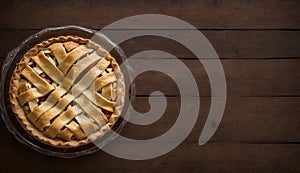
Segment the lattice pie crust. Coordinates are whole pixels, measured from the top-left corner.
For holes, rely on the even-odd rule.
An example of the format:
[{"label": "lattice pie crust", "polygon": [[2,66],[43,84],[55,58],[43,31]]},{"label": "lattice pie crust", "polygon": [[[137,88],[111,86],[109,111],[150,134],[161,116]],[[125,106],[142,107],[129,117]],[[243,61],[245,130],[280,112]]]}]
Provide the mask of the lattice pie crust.
[{"label": "lattice pie crust", "polygon": [[124,104],[124,82],[123,75],[115,59],[105,50],[91,40],[78,37],[66,36],[60,36],[60,37],[48,39],[48,40],[36,45],[26,53],[14,72],[11,84],[11,91],[10,93],[13,112],[16,114],[24,128],[33,136],[45,143],[58,147],[75,147],[84,145],[103,136],[106,131],[110,130],[120,116],[122,108]]}]

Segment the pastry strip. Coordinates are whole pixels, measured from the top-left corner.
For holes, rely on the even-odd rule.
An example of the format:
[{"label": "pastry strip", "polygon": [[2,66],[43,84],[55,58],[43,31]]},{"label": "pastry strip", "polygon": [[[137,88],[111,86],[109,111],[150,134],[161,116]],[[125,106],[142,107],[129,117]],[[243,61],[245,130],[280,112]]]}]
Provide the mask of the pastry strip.
[{"label": "pastry strip", "polygon": [[26,66],[21,73],[22,77],[23,76],[38,89],[41,93],[46,94],[50,91],[54,89],[54,87],[48,83],[45,79],[41,78],[30,66],[26,65]]},{"label": "pastry strip", "polygon": [[39,97],[41,97],[45,95],[46,94],[41,93],[36,89],[38,88],[32,88],[28,89],[29,90],[23,92],[17,96],[17,98],[19,101],[22,107],[25,103],[26,103],[30,101]]},{"label": "pastry strip", "polygon": [[59,114],[71,103],[74,98],[72,95],[69,94],[63,97],[64,98],[59,99],[58,103],[53,107],[42,115],[38,119],[35,123],[36,128],[38,128],[41,132],[43,129],[50,121],[51,120]]},{"label": "pastry strip", "polygon": [[96,105],[97,105],[102,108],[111,112],[113,112],[113,107],[115,106],[116,102],[111,102],[113,101],[108,100],[98,93],[94,93],[89,90],[85,91],[82,93],[92,102]]},{"label": "pastry strip", "polygon": [[38,106],[34,108],[34,110],[27,115],[27,118],[33,123],[35,123],[38,118],[45,112],[49,110],[52,106],[54,106],[61,97],[61,96],[67,92],[63,87],[60,86],[54,90],[48,97],[45,102],[42,102],[41,105]]},{"label": "pastry strip", "polygon": [[37,99],[34,99],[28,102],[30,110],[32,111],[34,108],[38,106],[38,102]]},{"label": "pastry strip", "polygon": [[32,58],[39,66],[52,80],[58,84],[61,84],[63,82],[64,76],[62,72],[50,61],[48,57],[47,58],[43,51],[42,51],[36,56],[32,57]]},{"label": "pastry strip", "polygon": [[69,129],[74,135],[76,138],[80,140],[86,138],[86,136],[84,132],[83,132],[78,124],[73,121],[72,121],[68,124],[64,126]]},{"label": "pastry strip", "polygon": [[80,126],[84,132],[87,136],[93,133],[99,129],[98,126],[91,122],[88,118],[81,114],[82,115],[79,115],[75,117],[76,121],[80,124]]},{"label": "pastry strip", "polygon": [[61,65],[61,63],[65,58],[67,54],[66,53],[64,47],[62,43],[53,43],[53,44],[49,46],[49,48],[54,55],[59,65],[60,63]]},{"label": "pastry strip", "polygon": [[18,91],[19,93],[23,93],[23,92],[27,91],[28,88],[25,81],[21,81],[23,82],[19,82]]},{"label": "pastry strip", "polygon": [[74,76],[78,77],[77,76],[85,69],[89,67],[88,66],[92,64],[97,61],[98,61],[102,58],[104,57],[100,57],[96,52],[94,52],[88,56],[85,59],[84,57],[84,61],[79,61],[78,63],[74,64],[72,68],[74,69]]},{"label": "pastry strip", "polygon": [[31,111],[37,106],[37,102],[35,98],[43,96],[36,88],[28,89],[28,87],[25,81],[19,83],[18,92],[22,94],[19,94],[17,97],[17,98],[22,106],[26,103],[28,102],[29,107]]},{"label": "pastry strip", "polygon": [[95,90],[98,91],[98,90],[106,85],[108,85],[108,84],[116,81],[117,79],[114,73],[115,72],[112,72],[108,73],[104,75],[97,79],[96,78],[95,85]]},{"label": "pastry strip", "polygon": [[87,115],[93,119],[100,127],[108,121],[108,120],[104,114],[103,114],[101,110],[94,105],[83,95],[82,94],[79,98],[75,99],[75,102],[79,104],[79,105]]},{"label": "pastry strip", "polygon": [[63,44],[66,50],[69,52],[75,48],[79,46],[79,44],[72,41],[67,41],[69,42],[64,42]]},{"label": "pastry strip", "polygon": [[85,45],[81,45],[79,46],[69,53],[67,55],[65,58],[58,67],[64,74],[66,74],[70,67],[75,63],[77,59],[84,55],[93,51],[93,49],[90,49],[85,46]]},{"label": "pastry strip", "polygon": [[75,108],[71,106],[69,106],[65,112],[64,112],[52,122],[52,124],[46,129],[45,134],[52,138],[56,138],[55,137],[60,130],[61,129],[75,117],[76,115],[74,111]]},{"label": "pastry strip", "polygon": [[102,89],[102,93],[101,91],[102,96],[108,100],[111,100],[112,98],[112,83],[109,83],[111,84],[104,86]]},{"label": "pastry strip", "polygon": [[57,138],[68,141],[71,140],[74,135],[69,129],[66,128],[58,132],[58,134],[56,136]]}]

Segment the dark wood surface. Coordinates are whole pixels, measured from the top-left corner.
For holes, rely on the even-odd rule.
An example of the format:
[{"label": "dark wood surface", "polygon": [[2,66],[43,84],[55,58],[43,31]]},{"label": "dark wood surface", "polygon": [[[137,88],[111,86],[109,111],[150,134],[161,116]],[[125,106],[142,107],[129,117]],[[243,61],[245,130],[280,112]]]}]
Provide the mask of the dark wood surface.
[{"label": "dark wood surface", "polygon": [[[80,1],[21,1],[13,0],[0,3],[0,59],[1,67],[6,54],[26,38],[44,28],[72,24],[95,29],[99,29],[119,19],[133,15],[149,13],[158,13],[174,16],[186,21],[198,28],[210,41],[215,48],[221,59],[227,80],[228,95],[225,113],[221,123],[215,134],[205,146],[198,146],[198,139],[206,119],[210,104],[210,87],[207,75],[201,63],[197,61],[195,56],[180,44],[163,38],[155,37],[141,37],[125,41],[120,45],[128,57],[142,50],[155,49],[166,51],[180,58],[192,72],[199,87],[201,98],[201,107],[198,119],[193,130],[183,143],[167,154],[157,158],[143,161],[131,161],[118,158],[101,151],[74,159],[62,159],[43,155],[20,143],[8,132],[2,120],[0,124],[0,152],[1,172],[98,172],[102,171],[109,172],[254,172],[300,172],[300,40],[300,0],[272,0],[262,1],[238,0],[170,1],[96,1],[92,0]],[[154,124],[147,126],[139,126],[131,124],[127,124],[121,135],[137,139],[147,139],[161,135],[173,125],[177,117],[180,105],[179,93],[177,87],[168,76],[155,72],[150,72],[139,76],[136,81],[137,87],[137,98],[135,102],[135,107],[138,111],[145,112],[150,109],[147,95],[160,87],[162,92],[168,95],[168,102],[167,109],[163,117]],[[160,57],[144,60],[160,62],[164,60]],[[191,96],[189,102],[193,106],[193,99],[198,99]]]}]

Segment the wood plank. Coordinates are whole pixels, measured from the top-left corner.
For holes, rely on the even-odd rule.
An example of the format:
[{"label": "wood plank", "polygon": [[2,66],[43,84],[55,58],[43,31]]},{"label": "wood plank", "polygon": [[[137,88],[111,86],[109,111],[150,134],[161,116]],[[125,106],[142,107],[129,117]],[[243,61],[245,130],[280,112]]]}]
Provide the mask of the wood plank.
[{"label": "wood plank", "polygon": [[[221,61],[225,72],[227,85],[227,95],[232,96],[300,96],[300,71],[299,67],[300,63],[299,59],[261,60],[254,59],[245,61],[246,60],[234,60],[226,59]],[[153,71],[149,71],[139,75],[136,79],[136,90],[138,95],[147,95],[156,90],[160,90],[166,95],[180,95],[179,91],[173,80],[168,76],[162,73]],[[190,70],[194,76],[198,86],[200,95],[203,96],[210,96],[210,87],[208,78],[205,70],[200,62],[196,60],[181,60]],[[171,62],[173,59],[162,60],[164,59],[143,59],[143,64],[149,62],[159,64],[163,62]],[[177,74],[181,81],[185,81],[186,76]],[[167,68],[179,69],[170,65]],[[187,95],[193,96],[195,93],[187,93]],[[215,80],[219,80],[217,76]],[[211,60],[203,60],[206,61],[213,61]]]},{"label": "wood plank", "polygon": [[[299,47],[300,37],[300,31],[212,31],[203,30],[201,31],[213,45],[220,58],[296,58],[300,57],[300,51]],[[159,50],[168,52],[179,58],[197,58],[189,50],[177,42],[159,37],[144,36],[144,37],[133,38],[122,43],[120,45],[128,57],[140,51],[149,50]],[[0,57],[5,57],[7,53],[16,47],[29,36],[40,31],[38,30],[2,30],[0,34],[1,47],[0,48]]]},{"label": "wood plank", "polygon": [[[69,24],[76,24],[91,28],[101,28],[119,19],[133,15],[144,14],[156,14],[156,13],[173,16],[184,20],[200,29],[300,29],[300,23],[299,19],[300,15],[299,9],[300,5],[299,1],[294,0],[284,1],[279,0],[263,1],[240,1],[236,0],[230,1],[217,1],[213,0],[203,1],[194,1],[190,0],[186,1],[181,0],[171,1],[129,1],[129,0],[116,3],[111,1],[102,2],[94,0],[86,1],[58,1],[53,2],[41,1],[29,1],[25,3],[22,1],[12,0],[14,1],[1,1],[0,20],[0,28],[21,29],[39,29],[52,26],[59,26]],[[134,26],[129,27],[134,28]]]},{"label": "wood plank", "polygon": [[[214,48],[221,59],[226,58],[243,58],[296,58],[300,57],[299,40],[300,42],[300,32],[296,31],[226,31],[214,31],[200,30],[206,37],[211,43]],[[131,39],[120,44],[120,45],[128,57],[132,55],[141,51],[148,50],[159,50],[168,52],[179,58],[197,58],[189,49],[182,45],[174,41],[165,38],[159,37],[143,36],[145,37],[140,37]],[[127,31],[122,31],[125,35]],[[179,31],[184,33],[186,31]],[[116,31],[117,33],[121,31]]]},{"label": "wood plank", "polygon": [[137,172],[141,170],[144,172],[166,172],[166,170],[173,172],[221,172],[240,173],[242,169],[244,173],[257,172],[300,172],[299,162],[300,148],[298,145],[290,145],[286,144],[270,145],[245,144],[219,143],[208,144],[204,146],[199,146],[195,143],[183,143],[174,150],[165,155],[157,158],[141,161],[136,161],[121,159],[100,151],[93,154],[73,159],[61,159],[44,156],[21,144],[17,144],[6,146],[1,145],[0,151],[1,151],[0,159],[2,162],[2,170],[6,172],[20,172],[21,170],[25,172],[36,172],[42,170],[45,172],[59,172],[73,170],[76,172],[99,172],[99,170],[108,170],[111,172]]},{"label": "wood plank", "polygon": [[[300,129],[299,125],[300,121],[299,111],[300,113],[300,97],[227,97],[226,108],[221,123],[213,137],[210,139],[209,143],[220,142],[253,143],[291,143],[300,142],[300,138],[299,133]],[[122,134],[127,137],[135,139],[149,139],[154,138],[163,134],[169,130],[173,126],[179,115],[181,101],[180,98],[174,97],[167,97],[168,104],[166,110],[159,120],[150,125],[143,126],[130,123],[126,124]],[[211,99],[207,97],[200,97],[200,111],[198,115],[198,119],[191,133],[185,140],[185,142],[197,142],[208,115],[209,109],[210,109]],[[150,106],[146,97],[137,97],[134,106],[136,110],[142,113],[150,111]],[[154,98],[154,104],[151,106],[154,111],[159,106],[163,98],[158,97]],[[190,109],[195,108],[196,105],[192,104],[199,98],[186,98]]]}]

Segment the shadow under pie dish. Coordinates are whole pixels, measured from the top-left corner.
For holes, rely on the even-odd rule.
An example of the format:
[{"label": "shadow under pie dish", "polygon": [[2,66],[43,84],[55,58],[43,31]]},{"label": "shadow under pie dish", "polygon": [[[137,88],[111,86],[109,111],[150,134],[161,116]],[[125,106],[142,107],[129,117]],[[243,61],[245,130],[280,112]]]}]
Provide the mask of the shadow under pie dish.
[{"label": "shadow under pie dish", "polygon": [[61,36],[59,37],[51,38],[36,45],[26,53],[14,72],[11,82],[10,100],[12,105],[12,109],[25,129],[29,133],[40,141],[55,147],[76,147],[88,144],[92,141],[101,138],[105,132],[109,131],[120,116],[124,103],[124,95],[125,91],[123,75],[117,62],[110,54],[99,45],[88,39],[70,36]]}]

